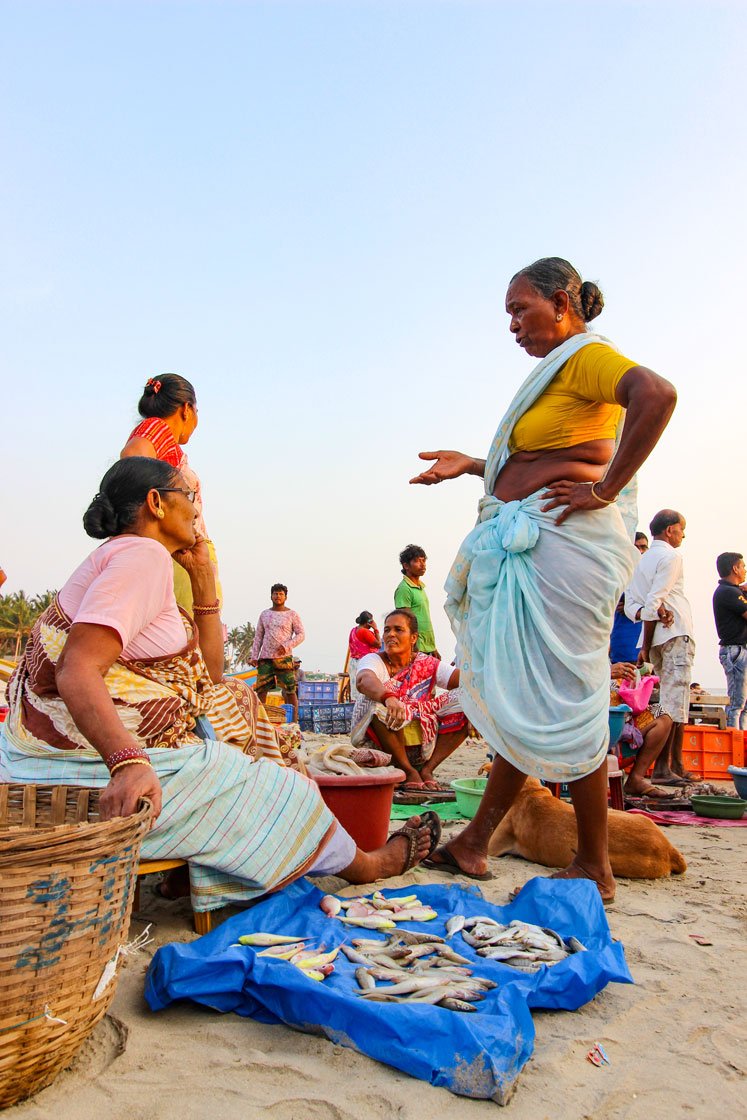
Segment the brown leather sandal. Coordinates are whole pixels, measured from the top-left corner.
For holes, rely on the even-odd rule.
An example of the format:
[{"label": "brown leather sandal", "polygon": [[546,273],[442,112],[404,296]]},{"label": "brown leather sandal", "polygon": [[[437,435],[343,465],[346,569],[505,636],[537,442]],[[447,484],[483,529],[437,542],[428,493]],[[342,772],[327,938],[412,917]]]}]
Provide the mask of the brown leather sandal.
[{"label": "brown leather sandal", "polygon": [[413,825],[408,822],[401,828],[390,835],[387,842],[397,837],[402,836],[408,840],[408,849],[404,869],[399,873],[403,874],[422,861],[417,857],[418,839],[419,832],[424,823],[428,828],[430,836],[430,846],[423,859],[427,859],[433,852],[439,843],[441,835],[441,821],[436,813],[429,811],[412,818],[409,821],[419,820],[419,825]]}]

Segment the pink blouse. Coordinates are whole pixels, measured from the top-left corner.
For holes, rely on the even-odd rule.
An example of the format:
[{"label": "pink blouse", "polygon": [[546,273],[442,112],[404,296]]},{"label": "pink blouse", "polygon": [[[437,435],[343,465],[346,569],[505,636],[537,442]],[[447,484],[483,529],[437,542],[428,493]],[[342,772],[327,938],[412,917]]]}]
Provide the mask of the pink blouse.
[{"label": "pink blouse", "polygon": [[123,648],[122,657],[126,660],[170,656],[184,649],[187,643],[186,630],[174,597],[172,560],[167,550],[157,541],[134,535],[122,535],[103,543],[80,564],[59,593],[59,603],[73,623],[90,623],[111,628],[118,634]]}]

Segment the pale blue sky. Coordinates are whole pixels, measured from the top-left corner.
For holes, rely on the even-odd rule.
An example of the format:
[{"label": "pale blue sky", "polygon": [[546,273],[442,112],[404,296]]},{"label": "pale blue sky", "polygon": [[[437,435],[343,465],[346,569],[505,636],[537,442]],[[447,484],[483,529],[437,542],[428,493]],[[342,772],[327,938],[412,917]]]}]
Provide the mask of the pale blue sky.
[{"label": "pale blue sky", "polygon": [[0,1],[0,273],[3,463],[1,561],[9,576],[7,590],[58,587],[90,548],[79,518],[134,423],[144,379],[171,369],[196,385],[201,423],[187,450],[203,482],[207,524],[219,552],[229,625],[256,618],[275,579],[286,583],[309,634],[299,651],[307,668],[340,669],[348,630],[361,608],[383,614],[399,576],[396,553],[411,540],[423,545],[431,558],[427,580],[441,648],[452,650],[440,590],[456,547],[473,522],[479,484],[472,478],[434,489],[407,488],[420,449],[447,446],[484,454],[503,409],[532,364],[510,339],[503,304],[507,279],[538,255],[565,255],[606,291],[607,309],[597,324],[627,355],[672,379],[681,394],[677,414],[641,477],[641,525],[661,506],[680,507],[687,517],[686,578],[696,617],[696,675],[707,684],[721,684],[710,605],[717,551],[747,548],[742,502],[745,245],[745,7],[725,4],[357,2],[323,3],[41,3]]}]

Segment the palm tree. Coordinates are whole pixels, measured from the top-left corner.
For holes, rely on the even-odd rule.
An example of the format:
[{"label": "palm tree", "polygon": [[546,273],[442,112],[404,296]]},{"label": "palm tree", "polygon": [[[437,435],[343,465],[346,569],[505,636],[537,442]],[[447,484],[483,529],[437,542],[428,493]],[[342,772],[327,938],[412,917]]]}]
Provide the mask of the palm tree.
[{"label": "palm tree", "polygon": [[227,661],[231,670],[237,670],[243,667],[247,667],[251,658],[251,652],[255,636],[255,627],[250,621],[245,624],[235,627],[228,631],[226,646]]},{"label": "palm tree", "polygon": [[7,655],[12,655],[15,660],[19,658],[22,647],[29,635],[37,618],[51,603],[57,593],[53,590],[29,598],[22,590],[0,599],[0,651]]}]

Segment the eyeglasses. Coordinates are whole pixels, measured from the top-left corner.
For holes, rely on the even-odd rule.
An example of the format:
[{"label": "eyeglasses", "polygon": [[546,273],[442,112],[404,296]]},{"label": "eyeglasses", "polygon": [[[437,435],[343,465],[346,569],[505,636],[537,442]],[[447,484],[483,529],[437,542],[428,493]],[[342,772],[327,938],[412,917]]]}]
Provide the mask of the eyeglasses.
[{"label": "eyeglasses", "polygon": [[194,503],[196,498],[196,490],[187,490],[180,488],[157,488],[159,493],[171,492],[185,495],[191,503]]}]

